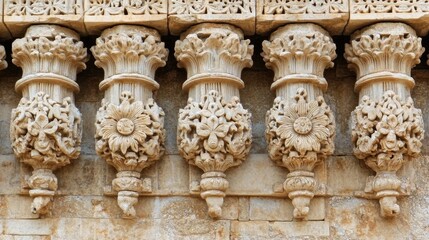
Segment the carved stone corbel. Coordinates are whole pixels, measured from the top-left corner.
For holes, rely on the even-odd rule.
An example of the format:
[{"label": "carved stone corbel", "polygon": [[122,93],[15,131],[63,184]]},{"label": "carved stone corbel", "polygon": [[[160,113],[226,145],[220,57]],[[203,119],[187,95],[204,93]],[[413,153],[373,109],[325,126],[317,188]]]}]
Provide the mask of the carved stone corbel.
[{"label": "carved stone corbel", "polygon": [[152,164],[162,156],[164,152],[165,131],[163,127],[164,123],[164,112],[155,102],[153,98],[153,92],[159,88],[159,84],[154,80],[156,69],[165,66],[169,51],[164,46],[157,31],[142,26],[120,25],[103,31],[102,35],[96,40],[96,44],[91,50],[96,60],[95,65],[104,69],[105,78],[100,84],[100,90],[105,92],[102,105],[97,114],[96,129],[95,137],[97,154],[103,158],[118,171],[116,178],[112,182],[112,189],[118,193],[118,205],[122,209],[125,218],[135,217],[136,213],[134,207],[137,202],[140,193],[151,191],[150,179],[140,179],[141,171]]},{"label": "carved stone corbel", "polygon": [[421,38],[417,37],[416,32],[406,24],[398,23],[378,23],[365,28],[353,34],[351,38],[351,44],[346,44],[345,57],[349,63],[349,67],[357,73],[357,80],[355,88],[359,93],[360,103],[352,114],[353,124],[352,138],[355,146],[354,153],[357,158],[364,160],[369,167],[376,172],[375,177],[369,176],[365,190],[369,197],[379,199],[382,217],[391,217],[397,215],[400,211],[396,196],[400,196],[402,181],[397,177],[396,173],[406,161],[411,160],[420,154],[421,142],[424,136],[423,121],[421,110],[415,108],[409,91],[414,87],[414,80],[410,75],[411,69],[420,62],[420,57],[424,51],[421,42]]},{"label": "carved stone corbel", "polygon": [[10,134],[12,142],[12,146],[16,156],[21,162],[31,165],[34,169],[33,174],[28,180],[28,184],[31,189],[29,193],[34,199],[32,205],[32,213],[45,214],[49,212],[51,203],[58,187],[56,175],[52,174],[54,170],[69,164],[71,160],[78,158],[80,153],[81,133],[81,115],[74,103],[74,93],[80,90],[76,80],[76,74],[86,68],[87,55],[86,48],[83,47],[83,42],[79,41],[79,35],[70,29],[53,25],[36,25],[28,28],[24,38],[15,40],[12,45],[12,62],[23,69],[23,76],[16,84],[16,91],[21,92],[23,96],[17,108],[12,111]]},{"label": "carved stone corbel", "polygon": [[224,172],[231,167],[240,165],[247,157],[251,144],[251,114],[241,106],[239,95],[239,89],[245,86],[240,78],[242,69],[252,65],[253,47],[248,40],[244,40],[242,30],[226,24],[202,24],[192,27],[182,35],[175,45],[175,56],[178,61],[178,66],[186,68],[188,77],[182,88],[190,93],[187,106],[179,111],[178,134],[178,142],[179,152],[189,164],[195,165],[204,171],[200,184],[201,190],[201,197],[207,201],[209,215],[213,218],[220,218],[222,211],[223,199],[229,185]]},{"label": "carved stone corbel", "polygon": [[333,153],[334,149],[335,122],[333,114],[323,97],[323,93],[327,88],[327,82],[323,76],[324,70],[333,66],[333,61],[336,57],[335,51],[336,47],[328,33],[322,28],[314,24],[291,24],[280,28],[272,34],[269,41],[264,41],[262,54],[267,67],[273,70],[275,74],[274,81],[271,88],[276,91],[277,97],[272,108],[266,114],[266,137],[268,145],[269,157],[279,165],[285,167],[290,171],[283,186],[294,206],[293,218],[304,219],[308,214],[310,201],[314,196],[317,185],[313,171],[316,165]]}]

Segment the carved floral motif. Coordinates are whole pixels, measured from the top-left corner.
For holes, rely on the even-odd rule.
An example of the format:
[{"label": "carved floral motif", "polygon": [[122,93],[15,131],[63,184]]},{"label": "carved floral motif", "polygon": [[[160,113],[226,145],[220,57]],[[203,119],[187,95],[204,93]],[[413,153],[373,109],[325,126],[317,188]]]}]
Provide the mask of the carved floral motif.
[{"label": "carved floral motif", "polygon": [[324,101],[322,95],[313,101],[307,101],[307,93],[305,89],[299,88],[295,97],[294,102],[290,103],[279,97],[275,99],[273,107],[267,112],[266,121],[267,125],[266,134],[270,158],[279,165],[288,168],[290,172],[284,184],[284,188],[292,200],[294,207],[294,217],[300,219],[306,217],[309,211],[309,204],[314,195],[316,187],[313,170],[317,164],[333,153],[334,147],[335,123],[333,113]]},{"label": "carved floral motif", "polygon": [[188,77],[201,73],[227,73],[239,77],[241,76],[241,71],[246,67],[250,67],[252,64],[253,45],[250,44],[250,40],[244,40],[242,35],[238,34],[232,27],[217,29],[203,24],[193,29],[189,29],[193,31],[185,36],[186,38],[176,41],[175,50],[175,57],[179,63],[179,67],[187,67]]},{"label": "carved floral motif", "polygon": [[163,14],[167,13],[166,4],[166,0],[89,0],[89,5],[88,10],[84,13],[87,15],[93,15],[97,16],[102,15],[140,15],[147,14],[151,15],[158,14]]},{"label": "carved floral motif", "polygon": [[230,102],[225,102],[217,91],[211,91],[203,97],[200,103],[194,102],[191,97],[188,101],[188,105],[179,112],[178,138],[179,152],[190,164],[198,166],[204,171],[200,185],[202,190],[201,197],[205,199],[209,207],[209,215],[214,218],[220,217],[225,191],[229,185],[224,173],[228,168],[239,165],[247,156],[249,152],[252,140],[251,135],[251,115],[243,107],[237,97],[233,97]]},{"label": "carved floral motif", "polygon": [[355,110],[353,115],[355,123],[352,134],[354,145],[355,143],[354,153],[357,158],[365,160],[365,163],[378,174],[374,177],[369,177],[365,191],[368,192],[375,192],[377,198],[380,198],[381,210],[381,215],[387,217],[394,216],[399,213],[400,209],[396,202],[396,198],[399,194],[401,182],[395,174],[402,166],[404,162],[418,156],[422,145],[421,141],[424,136],[423,120],[421,110],[414,108],[413,100],[410,97],[403,101],[394,92],[389,90],[384,93],[381,101],[375,101],[367,96],[363,96],[360,104]]},{"label": "carved floral motif", "polygon": [[163,145],[165,137],[165,131],[163,128],[164,111],[150,98],[145,104],[141,101],[134,101],[130,92],[125,91],[121,95],[121,102],[119,106],[111,103],[104,102],[97,115],[96,130],[96,151],[101,156],[110,164],[114,166],[119,171],[134,171],[139,172],[144,168],[150,165],[162,155],[164,151]]},{"label": "carved floral motif", "polygon": [[371,13],[412,13],[429,12],[429,2],[426,0],[407,0],[391,1],[375,0],[377,1],[369,0],[352,0],[351,5],[352,13],[362,14]]},{"label": "carved floral motif", "polygon": [[77,14],[82,13],[82,2],[77,0],[6,0],[5,5],[5,16],[18,16],[31,15],[36,16],[59,15],[73,15]]},{"label": "carved floral motif", "polygon": [[81,115],[69,98],[64,98],[62,103],[54,101],[46,93],[40,92],[32,99],[22,98],[17,108],[12,110],[11,127],[10,134],[12,142],[12,147],[17,157],[23,162],[32,166],[35,170],[28,181],[31,188],[30,195],[35,197],[32,206],[33,213],[46,214],[49,210],[51,201],[55,191],[57,190],[57,178],[53,175],[52,171],[69,164],[70,160],[78,158],[80,153],[81,131]]},{"label": "carved floral motif", "polygon": [[343,13],[348,12],[348,2],[344,0],[283,0],[264,0],[263,9],[263,14],[271,15],[284,14],[320,14],[339,13]]},{"label": "carved floral motif", "polygon": [[170,9],[169,14],[238,14],[255,13],[255,0],[172,0]]}]

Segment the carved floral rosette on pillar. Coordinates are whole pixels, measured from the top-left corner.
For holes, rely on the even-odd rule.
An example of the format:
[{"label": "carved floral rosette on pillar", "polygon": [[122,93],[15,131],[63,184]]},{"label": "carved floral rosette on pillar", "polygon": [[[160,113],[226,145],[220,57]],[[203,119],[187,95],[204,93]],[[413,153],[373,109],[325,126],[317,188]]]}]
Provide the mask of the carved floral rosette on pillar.
[{"label": "carved floral rosette on pillar", "polygon": [[95,65],[104,69],[105,78],[100,84],[100,90],[105,92],[102,105],[97,114],[96,129],[96,153],[106,160],[108,164],[114,166],[118,172],[112,183],[113,190],[118,192],[118,205],[123,211],[125,218],[135,217],[136,213],[134,207],[137,202],[140,193],[151,191],[151,187],[146,185],[148,179],[140,179],[141,171],[152,164],[162,156],[164,152],[165,131],[163,127],[164,123],[164,112],[155,102],[153,98],[153,92],[159,88],[159,84],[154,80],[156,69],[165,66],[169,51],[164,46],[157,31],[142,26],[120,25],[103,31],[102,35],[96,41],[96,45],[91,50],[96,60]]},{"label": "carved floral rosette on pillar", "polygon": [[266,114],[266,136],[270,158],[279,165],[285,167],[290,171],[283,186],[294,206],[294,218],[303,219],[308,215],[310,201],[314,196],[317,185],[313,171],[316,165],[333,153],[334,147],[335,123],[333,114],[323,97],[323,91],[327,89],[327,82],[323,76],[324,70],[333,66],[333,61],[336,57],[335,51],[336,47],[328,33],[322,28],[314,24],[291,24],[280,28],[272,34],[269,41],[264,41],[262,54],[267,67],[273,70],[275,74],[274,81],[271,88],[276,91],[277,96],[271,109]]},{"label": "carved floral rosette on pillar", "polygon": [[81,115],[74,103],[74,93],[80,90],[76,80],[76,74],[86,68],[87,52],[79,38],[78,34],[71,30],[63,27],[52,25],[36,25],[28,28],[24,38],[15,40],[12,45],[12,62],[23,69],[23,76],[16,84],[16,91],[21,92],[23,96],[17,108],[12,111],[10,134],[14,153],[21,162],[31,165],[34,170],[32,175],[28,180],[28,184],[31,189],[29,193],[33,198],[32,213],[44,214],[49,212],[52,199],[58,187],[57,179],[53,171],[70,163],[71,159],[77,159],[80,153],[81,133]]},{"label": "carved floral rosette on pillar", "polygon": [[345,57],[349,63],[349,67],[357,73],[357,80],[355,88],[359,93],[360,103],[352,114],[354,124],[352,135],[354,146],[354,153],[357,158],[364,160],[369,167],[376,172],[376,176],[370,176],[367,181],[365,192],[374,196],[380,203],[382,217],[389,217],[397,215],[401,211],[396,199],[401,193],[401,180],[397,177],[396,173],[406,161],[414,158],[419,155],[424,134],[422,114],[420,110],[415,108],[409,91],[414,87],[414,81],[410,74],[412,68],[420,62],[419,58],[424,51],[420,38],[416,36],[416,32],[406,24],[398,23],[377,23],[353,34],[351,38],[351,44],[346,44]]},{"label": "carved floral rosette on pillar", "polygon": [[200,184],[201,190],[201,197],[207,201],[209,214],[213,218],[219,218],[221,214],[221,209],[225,192],[229,185],[224,172],[231,167],[240,165],[246,158],[249,152],[251,144],[251,114],[241,105],[239,97],[239,89],[245,86],[240,77],[243,68],[252,66],[253,47],[248,40],[244,40],[242,30],[226,24],[199,24],[186,31],[176,43],[175,52],[179,67],[183,67],[187,69],[188,78],[182,88],[190,93],[187,106],[179,111],[178,134],[178,145],[180,153],[190,164],[195,165],[204,171]]}]

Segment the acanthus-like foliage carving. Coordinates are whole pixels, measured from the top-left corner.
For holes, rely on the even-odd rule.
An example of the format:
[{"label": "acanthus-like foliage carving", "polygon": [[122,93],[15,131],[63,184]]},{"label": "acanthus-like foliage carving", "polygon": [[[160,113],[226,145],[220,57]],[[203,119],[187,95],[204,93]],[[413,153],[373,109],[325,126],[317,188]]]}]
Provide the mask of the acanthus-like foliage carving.
[{"label": "acanthus-like foliage carving", "polygon": [[386,91],[380,101],[375,101],[367,96],[363,96],[361,102],[354,111],[355,123],[352,134],[355,146],[354,151],[355,156],[360,159],[365,159],[367,165],[377,172],[382,171],[397,171],[402,165],[407,158],[412,158],[418,156],[422,145],[421,141],[424,136],[423,122],[421,110],[415,108],[411,97],[403,101],[392,91]]},{"label": "acanthus-like foliage carving", "polygon": [[340,13],[344,13],[348,12],[348,2],[344,0],[332,0],[334,1],[326,0],[264,0],[263,9],[263,14],[271,15],[284,14],[319,14]]},{"label": "acanthus-like foliage carving", "polygon": [[351,4],[351,12],[355,14],[381,13],[420,13],[429,11],[429,2],[426,0],[410,0],[388,1],[384,1],[380,0],[376,1],[370,0],[354,0],[350,2]]},{"label": "acanthus-like foliage carving", "polygon": [[177,41],[175,47],[175,55],[180,67],[186,67],[189,78],[190,77],[200,73],[222,73],[231,74],[240,78],[243,68],[251,66],[253,62],[251,57],[253,53],[253,45],[250,45],[250,40],[244,40],[242,35],[240,35],[228,28],[204,28],[203,24],[199,29],[194,30],[190,28],[191,33],[187,34],[185,38]]},{"label": "acanthus-like foliage carving", "polygon": [[323,78],[323,73],[326,68],[333,67],[334,63],[332,62],[336,57],[336,47],[328,33],[318,26],[310,25],[291,25],[281,28],[271,35],[271,41],[265,41],[262,43],[263,49],[262,55],[267,67],[271,69],[275,72],[274,81],[282,77],[293,74],[313,74]]},{"label": "acanthus-like foliage carving", "polygon": [[255,13],[255,0],[171,0],[170,5],[171,3],[169,14],[238,14]]},{"label": "acanthus-like foliage carving", "polygon": [[27,15],[34,16],[65,15],[73,15],[82,13],[82,1],[76,0],[5,0],[5,16],[23,16]]},{"label": "acanthus-like foliage carving", "polygon": [[222,97],[215,91],[210,91],[209,94],[203,97],[200,103],[195,102],[190,98],[186,107],[179,112],[178,138],[179,152],[189,163],[197,166],[207,172],[223,172],[229,168],[241,164],[245,159],[249,153],[251,142],[251,128],[250,113],[244,109],[237,97],[235,97],[229,102],[225,102]]},{"label": "acanthus-like foliage carving", "polygon": [[164,112],[152,99],[148,99],[146,103],[134,100],[130,92],[125,91],[121,95],[121,102],[119,106],[104,101],[102,106],[99,110],[97,115],[96,130],[96,151],[101,156],[110,164],[114,166],[119,171],[130,171],[141,172],[142,169],[150,165],[162,155],[164,151],[165,130],[163,129],[164,119]]},{"label": "acanthus-like foliage carving", "polygon": [[159,34],[154,30],[146,28],[139,28],[131,26],[118,26],[113,28],[105,30],[101,37],[97,38],[96,45],[91,48],[92,53],[96,59],[95,65],[104,69],[106,78],[118,73],[137,73],[154,78],[155,72],[159,67],[165,66],[168,55],[168,49],[165,48],[165,44],[161,42]]},{"label": "acanthus-like foliage carving", "polygon": [[325,102],[322,96],[313,101],[308,101],[305,89],[301,88],[297,90],[294,102],[290,103],[277,97],[272,108],[267,113],[266,121],[267,125],[266,135],[270,157],[281,166],[284,166],[291,170],[297,169],[311,171],[317,163],[333,153],[334,147],[335,123],[333,114],[329,107]]},{"label": "acanthus-like foliage carving", "polygon": [[408,75],[410,75],[411,70],[416,64],[420,63],[420,57],[424,51],[421,42],[421,38],[417,37],[415,31],[407,25],[398,23],[397,29],[390,30],[391,26],[381,24],[374,25],[354,34],[351,44],[346,44],[344,56],[349,63],[349,68],[354,70],[359,78],[368,74],[387,70],[391,70]]},{"label": "acanthus-like foliage carving", "polygon": [[12,142],[12,146],[16,156],[23,162],[28,164],[37,169],[49,169],[54,170],[70,163],[70,160],[75,159],[79,156],[80,152],[81,132],[81,116],[77,108],[75,107],[70,98],[64,98],[62,103],[52,100],[46,93],[40,92],[32,99],[22,98],[17,108],[12,111],[11,126],[10,134]]},{"label": "acanthus-like foliage carving", "polygon": [[89,0],[88,2],[89,4],[88,9],[85,13],[85,15],[93,15],[97,16],[102,15],[108,16],[109,15],[146,15],[167,14],[167,7],[166,0]]},{"label": "acanthus-like foliage carving", "polygon": [[[23,71],[23,77],[36,73],[53,73],[65,76],[73,80],[75,80],[77,73],[86,68],[85,62],[88,60],[86,48],[83,47],[83,42],[79,41],[77,35],[69,30],[65,33],[65,29],[58,26],[41,25],[39,26],[35,26],[27,31],[26,36],[23,38],[15,40],[12,45],[12,62],[16,65],[22,67]],[[39,62],[39,64],[34,64],[35,62]]]}]

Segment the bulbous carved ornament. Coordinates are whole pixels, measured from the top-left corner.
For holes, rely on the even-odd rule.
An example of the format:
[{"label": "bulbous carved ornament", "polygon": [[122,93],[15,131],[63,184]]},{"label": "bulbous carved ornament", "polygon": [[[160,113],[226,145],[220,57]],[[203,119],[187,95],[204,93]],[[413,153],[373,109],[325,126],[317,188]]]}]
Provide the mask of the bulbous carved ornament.
[{"label": "bulbous carved ornament", "polygon": [[224,171],[233,166],[239,165],[247,156],[250,149],[251,141],[251,128],[250,113],[244,109],[237,97],[235,97],[229,102],[223,101],[223,97],[219,95],[217,91],[210,91],[209,94],[203,97],[200,103],[194,101],[190,98],[186,107],[180,110],[179,115],[178,138],[179,152],[188,162],[201,168],[206,172],[211,171]]},{"label": "bulbous carved ornament", "polygon": [[355,145],[354,149],[354,153],[357,158],[365,160],[366,164],[377,173],[375,177],[369,177],[365,191],[368,192],[374,192],[376,197],[380,199],[381,209],[382,216],[389,217],[397,215],[401,208],[396,203],[396,197],[400,193],[401,182],[396,175],[396,171],[400,169],[406,160],[410,160],[420,154],[424,132],[423,120],[421,110],[414,107],[413,101],[410,97],[403,101],[392,91],[386,91],[380,101],[375,101],[367,96],[363,96],[361,102],[356,108],[353,114],[354,122],[354,127],[352,133],[352,138]]},{"label": "bulbous carved ornament", "polygon": [[[40,92],[32,99],[22,98],[17,108],[13,109],[12,113],[10,135],[12,142],[12,147],[16,156],[23,162],[32,166],[35,170],[32,177],[29,179],[30,195],[36,197],[32,204],[33,213],[46,214],[49,210],[51,198],[57,189],[57,180],[52,171],[69,164],[70,160],[78,158],[80,153],[81,131],[81,114],[68,97],[63,99],[63,103],[52,100],[46,93]],[[48,197],[37,197],[38,196],[50,196]]]},{"label": "bulbous carved ornament", "polygon": [[228,183],[223,172],[229,168],[241,164],[246,158],[250,150],[251,142],[251,115],[248,111],[244,109],[237,97],[233,97],[230,102],[225,102],[222,96],[216,91],[210,91],[207,95],[203,96],[199,103],[190,98],[186,107],[179,111],[178,136],[179,153],[191,164],[197,166],[205,172],[202,176],[201,187],[202,190],[201,197],[206,200],[209,207],[209,215],[214,218],[220,217],[225,191],[228,187]]},{"label": "bulbous carved ornament", "polygon": [[104,101],[97,114],[96,129],[96,152],[118,171],[117,177],[112,181],[113,189],[118,192],[118,203],[124,213],[124,217],[135,217],[135,210],[133,206],[137,203],[138,199],[139,193],[143,192],[144,184],[140,177],[140,172],[146,167],[150,165],[160,158],[164,152],[165,131],[163,127],[164,123],[164,111],[156,104],[152,98],[149,98],[146,103],[134,100],[132,94],[127,91],[121,93],[120,106]]},{"label": "bulbous carved ornament", "polygon": [[165,130],[163,129],[164,119],[164,111],[150,98],[145,104],[141,101],[134,101],[133,97],[130,92],[125,91],[121,95],[121,102],[119,106],[104,101],[102,106],[97,113],[96,130],[96,151],[101,156],[110,164],[114,166],[120,171],[140,171],[151,164],[163,154],[164,150]]},{"label": "bulbous carved ornament", "polygon": [[266,119],[267,128],[266,133],[269,155],[278,165],[288,168],[290,172],[284,184],[284,188],[290,197],[295,208],[294,213],[294,218],[305,218],[309,211],[309,203],[311,198],[313,198],[316,187],[313,170],[317,164],[333,153],[334,149],[335,123],[333,114],[329,107],[325,102],[321,95],[316,100],[310,101],[307,98],[307,93],[305,89],[299,88],[292,102],[286,101],[280,97],[275,98],[273,107],[267,112]]}]

